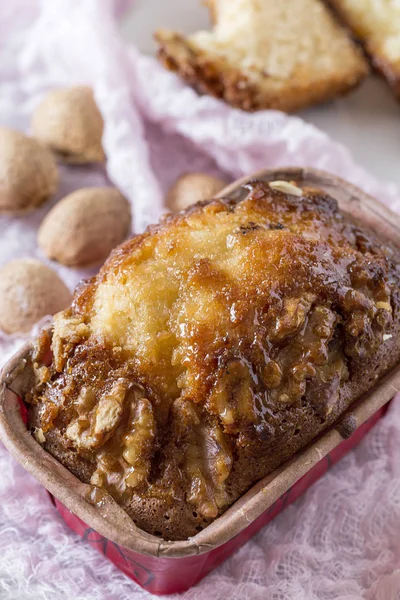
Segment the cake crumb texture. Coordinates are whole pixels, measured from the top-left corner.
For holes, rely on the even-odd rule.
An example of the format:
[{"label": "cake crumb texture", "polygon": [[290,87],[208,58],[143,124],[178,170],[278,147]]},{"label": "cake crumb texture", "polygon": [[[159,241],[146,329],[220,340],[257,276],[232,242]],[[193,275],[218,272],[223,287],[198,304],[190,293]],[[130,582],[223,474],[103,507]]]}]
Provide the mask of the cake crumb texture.
[{"label": "cake crumb texture", "polygon": [[339,15],[352,31],[357,39],[361,41],[377,69],[381,71],[388,81],[398,98],[400,98],[400,3],[396,0],[329,0],[330,4],[334,7]]},{"label": "cake crumb texture", "polygon": [[351,90],[364,78],[369,69],[361,51],[324,3],[317,0],[302,0],[279,2],[272,0],[209,0],[214,26],[211,31],[200,31],[188,37],[162,29],[155,34],[159,45],[159,58],[166,67],[178,73],[199,92],[215,96],[238,108],[251,111],[271,108],[290,112],[318,102],[322,102]]}]

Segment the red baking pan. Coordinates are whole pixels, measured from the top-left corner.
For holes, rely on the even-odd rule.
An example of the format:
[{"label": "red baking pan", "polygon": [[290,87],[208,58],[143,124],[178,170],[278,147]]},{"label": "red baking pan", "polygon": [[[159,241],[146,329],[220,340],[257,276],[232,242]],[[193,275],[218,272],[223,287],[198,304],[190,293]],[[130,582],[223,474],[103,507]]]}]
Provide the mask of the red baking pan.
[{"label": "red baking pan", "polygon": [[[254,485],[222,515],[201,532],[185,541],[166,541],[140,530],[120,507],[108,496],[99,504],[93,498],[93,486],[82,483],[41,447],[26,429],[26,409],[23,402],[24,394],[29,387],[29,355],[31,344],[27,344],[6,365],[0,376],[0,438],[11,453],[48,491],[57,510],[70,528],[108,558],[122,571],[147,591],[159,595],[182,592],[194,585],[247,541],[286,507],[299,497],[334,464],[350,451],[386,413],[389,402],[400,389],[400,365],[396,366],[365,395],[357,401],[335,427],[325,432],[309,446],[275,471]],[[218,195],[238,199],[248,192],[241,187],[250,179],[285,180],[324,189],[337,199],[342,210],[351,214],[400,246],[400,219],[377,201],[343,180],[323,172],[311,169],[289,168],[263,171],[242,179],[229,186]]]}]

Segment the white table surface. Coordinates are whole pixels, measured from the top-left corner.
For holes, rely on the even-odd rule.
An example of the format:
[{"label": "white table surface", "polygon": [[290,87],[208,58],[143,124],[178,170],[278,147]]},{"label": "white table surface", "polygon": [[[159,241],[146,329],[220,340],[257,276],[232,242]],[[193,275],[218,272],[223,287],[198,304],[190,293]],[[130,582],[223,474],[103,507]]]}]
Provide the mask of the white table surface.
[{"label": "white table surface", "polygon": [[[378,78],[371,76],[354,92],[348,96],[330,103],[303,111],[300,116],[328,133],[332,138],[343,143],[350,149],[357,161],[375,175],[383,180],[392,181],[400,185],[400,104],[395,100],[384,82]],[[125,39],[132,42],[141,50],[148,53],[154,53],[156,47],[152,38],[153,31],[161,27],[170,28],[185,33],[189,33],[201,28],[209,27],[208,11],[200,0],[136,0],[134,6],[122,22],[121,29]]]}]

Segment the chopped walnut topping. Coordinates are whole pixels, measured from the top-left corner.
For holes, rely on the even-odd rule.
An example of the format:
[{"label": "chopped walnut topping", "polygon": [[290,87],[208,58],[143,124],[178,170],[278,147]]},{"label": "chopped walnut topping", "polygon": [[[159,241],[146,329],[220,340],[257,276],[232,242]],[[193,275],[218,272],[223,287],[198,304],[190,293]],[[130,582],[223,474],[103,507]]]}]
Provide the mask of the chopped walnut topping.
[{"label": "chopped walnut topping", "polygon": [[101,436],[108,433],[114,429],[118,423],[123,409],[117,399],[110,396],[105,396],[99,402],[95,414],[95,419],[94,432],[95,436]]},{"label": "chopped walnut topping", "polygon": [[272,389],[276,388],[281,384],[283,375],[282,370],[278,363],[274,361],[270,360],[266,363],[262,373],[262,378],[265,385],[268,389]]},{"label": "chopped walnut topping", "polygon": [[337,320],[336,315],[327,307],[317,306],[308,314],[303,327],[291,340],[289,344],[285,345],[276,357],[284,376],[280,385],[270,391],[270,399],[276,399],[280,402],[293,404],[300,401],[306,391],[308,381],[318,377],[319,370],[324,369],[330,360],[329,353],[329,343],[332,338]]},{"label": "chopped walnut topping", "polygon": [[304,298],[287,298],[284,300],[282,312],[277,318],[274,329],[270,331],[270,339],[274,341],[281,340],[296,332],[303,324],[315,298],[315,296],[311,294],[305,294]]},{"label": "chopped walnut topping", "polygon": [[81,317],[73,317],[69,315],[70,310],[56,314],[54,318],[54,331],[52,344],[52,348],[54,356],[54,364],[57,371],[62,372],[69,353],[72,348],[77,344],[88,337],[90,333],[90,329],[83,321]]},{"label": "chopped walnut topping", "polygon": [[40,414],[40,420],[41,426],[44,432],[48,431],[54,426],[54,422],[58,415],[60,410],[58,406],[53,402],[48,399],[44,396],[42,396],[43,403],[41,407]]},{"label": "chopped walnut topping", "polygon": [[269,183],[270,188],[274,190],[279,191],[283,193],[300,197],[303,195],[303,190],[292,183],[284,180],[277,180]]},{"label": "chopped walnut topping", "polygon": [[43,444],[46,442],[46,439],[43,431],[42,428],[35,428],[33,432],[33,435],[37,442],[42,445]]},{"label": "chopped walnut topping", "polygon": [[136,487],[147,478],[150,470],[150,461],[152,454],[155,435],[155,421],[152,406],[149,400],[145,398],[140,398],[132,411],[131,418],[127,433],[122,437],[122,444],[123,450],[122,455],[124,459],[131,467],[125,480],[128,487],[132,488]]},{"label": "chopped walnut topping", "polygon": [[316,370],[316,377],[310,382],[309,391],[309,397],[315,408],[322,418],[326,418],[333,410],[338,399],[339,388],[341,383],[348,380],[349,376],[349,371],[339,348],[334,348],[329,353],[327,362]]},{"label": "chopped walnut topping", "polygon": [[185,471],[190,483],[187,499],[204,518],[214,518],[222,507],[228,502],[224,484],[231,471],[232,465],[232,456],[225,436],[218,425],[212,425],[203,423],[194,405],[187,401],[177,400],[174,404],[175,415],[182,429],[185,442]]},{"label": "chopped walnut topping", "polygon": [[[129,415],[127,424],[123,426],[123,431],[118,430],[115,442],[111,440],[99,455],[96,469],[91,478],[91,484],[100,487],[104,487],[112,491],[116,490],[120,493],[124,493],[128,488],[135,488],[147,480],[150,470],[156,432],[156,424],[151,403],[143,394],[141,388],[136,388],[129,391],[126,402],[131,401]],[[114,452],[117,446],[118,451]],[[122,449],[122,456],[119,455]]]},{"label": "chopped walnut topping", "polygon": [[113,385],[110,392],[101,397],[97,405],[88,413],[84,416],[80,416],[67,427],[66,432],[67,438],[74,442],[78,448],[93,449],[102,446],[119,424],[123,411],[123,402],[125,398],[127,390],[127,384],[124,379],[119,379]]},{"label": "chopped walnut topping", "polygon": [[245,418],[249,422],[254,423],[257,419],[254,403],[253,384],[253,375],[251,371],[251,366],[240,360],[236,359],[231,361],[225,368],[225,370],[216,384],[209,401],[210,405],[216,413],[220,416],[222,423],[226,426],[230,426],[238,423],[241,419]]},{"label": "chopped walnut topping", "polygon": [[343,307],[346,312],[350,313],[353,311],[357,311],[372,312],[375,307],[374,302],[363,293],[357,290],[352,289],[348,289],[345,293],[342,302]]},{"label": "chopped walnut topping", "polygon": [[[37,363],[41,363],[49,364],[51,361],[51,338],[49,332],[46,330],[42,330],[35,341],[33,346],[32,357],[33,361]],[[50,358],[49,362],[45,359]]]},{"label": "chopped walnut topping", "polygon": [[96,396],[94,391],[91,387],[83,386],[81,390],[75,404],[76,404],[76,408],[79,415],[83,415],[89,411],[93,408],[96,402]]},{"label": "chopped walnut topping", "polygon": [[36,386],[40,386],[50,381],[51,376],[49,368],[47,366],[43,366],[39,367],[38,363],[34,363],[34,373],[36,381]]},{"label": "chopped walnut topping", "polygon": [[387,311],[392,312],[392,308],[390,303],[389,302],[379,301],[376,304],[376,308],[378,309],[382,309]]}]

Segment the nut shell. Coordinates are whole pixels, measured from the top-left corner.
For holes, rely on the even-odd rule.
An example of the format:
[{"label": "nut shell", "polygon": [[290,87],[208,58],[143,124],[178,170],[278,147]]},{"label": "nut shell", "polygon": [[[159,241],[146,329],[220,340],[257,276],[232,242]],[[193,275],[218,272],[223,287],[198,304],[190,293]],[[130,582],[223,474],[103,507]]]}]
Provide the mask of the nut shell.
[{"label": "nut shell", "polygon": [[103,162],[105,157],[102,145],[102,139],[104,124],[103,119],[95,101],[92,88],[86,86],[75,86],[77,87],[55,89],[47,94],[34,113],[32,120],[32,130],[34,135],[51,149],[62,162],[69,163],[80,163]]},{"label": "nut shell", "polygon": [[51,152],[37,140],[26,136],[21,132],[0,126],[0,213],[14,215],[24,214],[38,207],[54,195],[57,189],[59,180],[57,167]]},{"label": "nut shell", "polygon": [[66,308],[72,302],[72,295],[64,283],[54,271],[39,261],[32,259],[19,259],[10,262],[0,269],[0,329],[9,334],[29,331],[33,325],[46,315],[52,315]]},{"label": "nut shell", "polygon": [[131,214],[129,204],[116,188],[98,188],[94,187],[79,190],[70,194],[63,199],[48,213],[39,230],[38,238],[39,246],[47,257],[65,265],[73,267],[84,266],[101,262],[107,258],[112,249],[121,243],[129,234],[131,223]]},{"label": "nut shell", "polygon": [[179,177],[171,187],[167,195],[166,202],[168,208],[173,212],[178,212],[185,209],[189,206],[201,200],[210,199],[228,185],[227,181],[202,173],[186,173]]}]

